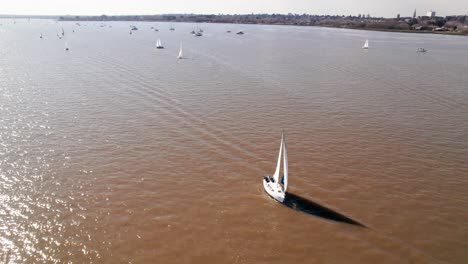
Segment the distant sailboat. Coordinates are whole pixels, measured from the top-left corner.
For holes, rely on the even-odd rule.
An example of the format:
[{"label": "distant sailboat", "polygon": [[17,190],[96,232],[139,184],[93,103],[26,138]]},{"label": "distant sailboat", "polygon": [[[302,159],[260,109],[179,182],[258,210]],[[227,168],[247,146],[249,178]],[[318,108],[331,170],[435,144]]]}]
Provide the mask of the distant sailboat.
[{"label": "distant sailboat", "polygon": [[182,46],[182,44],[180,44],[180,48],[179,53],[177,58],[180,59],[184,58],[183,57]]},{"label": "distant sailboat", "polygon": [[369,42],[370,41],[366,40],[362,48],[364,49],[368,49],[369,47]]},{"label": "distant sailboat", "polygon": [[[279,153],[277,164],[275,172],[273,176],[267,176],[263,178],[263,185],[265,190],[271,197],[280,202],[283,202],[285,198],[288,185],[288,161],[286,147],[284,132],[283,131],[282,135]],[[280,180],[281,161],[283,161],[283,175]]]},{"label": "distant sailboat", "polygon": [[62,36],[66,35],[65,34],[63,27],[62,30]]},{"label": "distant sailboat", "polygon": [[65,51],[69,51],[68,43],[66,41],[65,44]]},{"label": "distant sailboat", "polygon": [[40,35],[40,39],[44,38],[43,37],[42,32]]},{"label": "distant sailboat", "polygon": [[165,48],[164,47],[162,44],[160,39],[158,39],[156,43],[156,48],[161,49]]}]

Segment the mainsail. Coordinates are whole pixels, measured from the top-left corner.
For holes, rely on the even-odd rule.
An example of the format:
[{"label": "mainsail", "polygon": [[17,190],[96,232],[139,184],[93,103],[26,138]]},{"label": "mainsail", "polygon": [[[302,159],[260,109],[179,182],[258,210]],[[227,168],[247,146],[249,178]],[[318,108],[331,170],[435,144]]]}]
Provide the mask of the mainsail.
[{"label": "mainsail", "polygon": [[284,187],[283,190],[285,192],[286,192],[288,185],[288,160],[287,156],[286,145],[284,136],[284,132],[283,135],[283,137],[282,142],[283,140],[284,155],[283,164],[284,168],[283,169],[283,173],[284,173],[282,182]]},{"label": "mainsail", "polygon": [[180,49],[178,57],[180,59],[182,59],[183,54],[182,51],[182,44],[180,44]]},{"label": "mainsail", "polygon": [[279,176],[281,164],[282,151],[283,147],[283,135],[282,137],[280,147],[278,159],[276,168],[275,172],[273,176],[275,183],[279,183]]},{"label": "mainsail", "polygon": [[368,49],[369,47],[369,42],[370,41],[366,40],[364,45],[363,48],[364,49]]}]

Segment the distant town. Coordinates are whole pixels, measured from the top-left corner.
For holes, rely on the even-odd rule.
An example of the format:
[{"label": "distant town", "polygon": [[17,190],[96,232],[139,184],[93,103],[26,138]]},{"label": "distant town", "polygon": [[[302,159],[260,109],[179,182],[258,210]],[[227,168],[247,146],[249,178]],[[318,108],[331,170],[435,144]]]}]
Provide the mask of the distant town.
[{"label": "distant town", "polygon": [[416,9],[411,17],[404,17],[397,13],[394,18],[373,17],[369,14],[362,14],[354,16],[295,14],[259,14],[227,15],[223,14],[213,15],[191,14],[173,14],[151,15],[117,16],[109,16],[105,15],[97,16],[61,16],[54,18],[64,21],[141,21],[168,22],[220,23],[251,24],[285,25],[315,26],[358,29],[369,30],[390,31],[420,33],[431,33],[461,35],[468,35],[468,24],[467,15],[437,16],[436,11],[428,11],[419,16]]}]

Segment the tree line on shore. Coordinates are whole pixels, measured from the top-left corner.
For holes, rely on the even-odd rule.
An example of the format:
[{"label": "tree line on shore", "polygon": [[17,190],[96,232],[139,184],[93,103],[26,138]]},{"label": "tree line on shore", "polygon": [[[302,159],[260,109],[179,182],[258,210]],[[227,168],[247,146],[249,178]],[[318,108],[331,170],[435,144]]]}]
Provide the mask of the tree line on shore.
[{"label": "tree line on shore", "polygon": [[461,34],[468,34],[468,20],[466,15],[439,17],[429,17],[425,16],[415,17],[401,17],[391,18],[373,17],[368,14],[355,16],[323,15],[295,14],[252,14],[236,15],[224,14],[212,15],[190,14],[164,14],[162,15],[124,16],[109,16],[105,15],[97,16],[60,16],[58,20],[69,21],[132,21],[177,22],[214,23],[258,24],[285,25],[316,26],[378,30],[407,31],[442,31]]}]

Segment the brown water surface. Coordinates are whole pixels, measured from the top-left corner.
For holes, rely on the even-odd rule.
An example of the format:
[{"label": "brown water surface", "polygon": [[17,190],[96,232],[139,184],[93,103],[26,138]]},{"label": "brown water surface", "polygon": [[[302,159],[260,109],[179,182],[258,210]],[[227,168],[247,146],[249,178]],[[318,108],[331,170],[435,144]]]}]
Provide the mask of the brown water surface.
[{"label": "brown water surface", "polygon": [[[189,34],[195,24],[133,23],[140,28],[129,35],[129,22],[112,22],[101,28],[99,23],[58,23],[46,20],[1,20],[0,33],[0,262],[13,263],[296,263],[467,263],[468,254],[468,37],[374,32],[308,27],[259,26],[212,24],[203,26],[205,36],[197,38]],[[290,199],[286,207],[272,200],[262,190],[262,176],[273,173],[282,129],[286,130],[290,178]],[[176,60],[180,42],[184,48],[185,60]],[[158,37],[167,48],[159,51],[154,47]],[[360,49],[365,39],[370,39],[370,50]],[[245,35],[227,34],[228,30],[245,30]],[[64,39],[57,39],[62,27],[66,30]],[[415,53],[420,46],[429,50],[424,54]],[[65,52],[65,41],[71,51]]]}]

